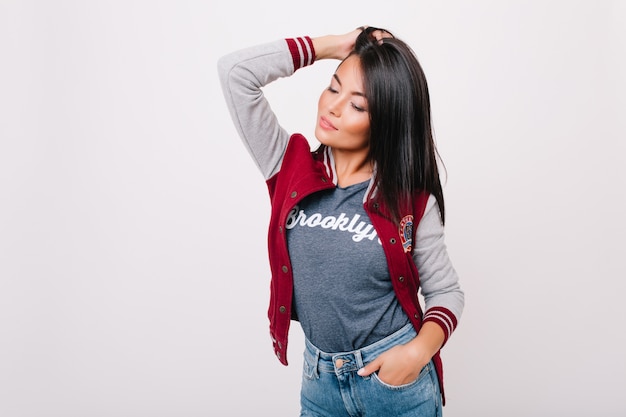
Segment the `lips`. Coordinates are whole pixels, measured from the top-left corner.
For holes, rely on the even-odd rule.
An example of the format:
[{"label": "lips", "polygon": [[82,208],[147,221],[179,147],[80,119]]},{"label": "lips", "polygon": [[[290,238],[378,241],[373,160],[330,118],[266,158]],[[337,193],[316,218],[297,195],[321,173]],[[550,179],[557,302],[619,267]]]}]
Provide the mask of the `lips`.
[{"label": "lips", "polygon": [[320,127],[326,130],[338,130],[328,119],[321,115],[319,123]]}]

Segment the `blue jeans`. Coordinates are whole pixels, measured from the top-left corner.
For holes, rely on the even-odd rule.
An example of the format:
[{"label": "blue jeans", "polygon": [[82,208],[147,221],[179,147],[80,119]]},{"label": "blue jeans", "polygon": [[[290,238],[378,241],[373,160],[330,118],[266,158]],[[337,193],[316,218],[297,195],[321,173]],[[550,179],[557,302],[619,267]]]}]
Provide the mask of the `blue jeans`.
[{"label": "blue jeans", "polygon": [[392,386],[379,379],[376,372],[365,378],[356,374],[359,369],[393,346],[407,343],[417,335],[413,327],[410,323],[397,332],[371,345],[351,352],[333,353],[322,352],[306,339],[305,345],[301,397],[301,416],[331,417],[383,416],[406,417],[441,417],[442,412],[441,397],[436,373],[432,360],[423,368],[415,381],[399,386]]}]

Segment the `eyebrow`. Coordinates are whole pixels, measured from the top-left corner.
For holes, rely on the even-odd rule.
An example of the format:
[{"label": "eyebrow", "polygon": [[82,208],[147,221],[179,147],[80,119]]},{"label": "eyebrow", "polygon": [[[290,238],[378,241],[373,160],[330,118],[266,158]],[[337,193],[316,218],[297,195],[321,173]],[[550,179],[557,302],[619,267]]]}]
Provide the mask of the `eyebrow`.
[{"label": "eyebrow", "polygon": [[[360,96],[366,98],[365,94],[361,92],[355,91],[354,91],[350,94]],[[342,86],[342,84],[339,78],[335,72],[333,75],[333,78],[337,81],[340,86]]]}]

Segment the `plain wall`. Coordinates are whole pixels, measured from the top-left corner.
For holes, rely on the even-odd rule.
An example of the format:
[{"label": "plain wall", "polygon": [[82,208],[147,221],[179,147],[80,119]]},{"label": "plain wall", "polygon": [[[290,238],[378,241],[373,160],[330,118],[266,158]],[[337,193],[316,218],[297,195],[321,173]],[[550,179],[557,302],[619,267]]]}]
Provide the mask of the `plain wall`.
[{"label": "plain wall", "polygon": [[[443,352],[448,403],[444,416],[626,416],[625,248],[626,52],[626,5],[619,1],[378,1],[297,3],[279,0],[259,2],[143,1],[0,1],[0,415],[4,417],[99,416],[294,416],[298,414],[302,335],[298,324],[292,326],[288,368],[273,358],[266,315],[270,277],[265,245],[269,206],[264,182],[239,140],[227,112],[217,78],[216,58],[233,50],[286,37],[346,32],[364,24],[387,28],[413,46],[429,79],[436,138],[446,169],[447,245],[466,294],[466,308],[458,328]],[[337,62],[322,62],[267,87],[267,94],[286,129],[312,137],[317,101]]]}]

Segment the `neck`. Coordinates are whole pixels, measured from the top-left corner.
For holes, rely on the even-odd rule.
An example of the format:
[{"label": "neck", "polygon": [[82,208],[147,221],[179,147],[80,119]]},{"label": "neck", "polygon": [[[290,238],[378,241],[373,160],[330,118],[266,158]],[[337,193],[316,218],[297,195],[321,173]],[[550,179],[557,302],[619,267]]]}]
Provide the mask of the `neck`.
[{"label": "neck", "polygon": [[336,172],[339,186],[345,187],[365,181],[371,178],[373,170],[373,166],[371,162],[368,158],[368,154],[367,150],[360,152],[348,152],[332,149]]}]

